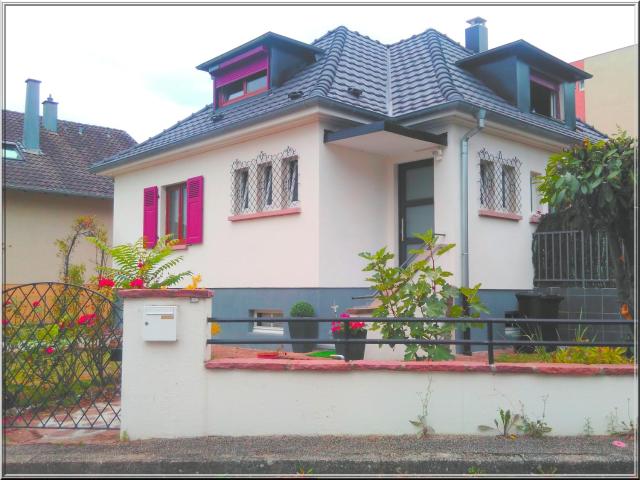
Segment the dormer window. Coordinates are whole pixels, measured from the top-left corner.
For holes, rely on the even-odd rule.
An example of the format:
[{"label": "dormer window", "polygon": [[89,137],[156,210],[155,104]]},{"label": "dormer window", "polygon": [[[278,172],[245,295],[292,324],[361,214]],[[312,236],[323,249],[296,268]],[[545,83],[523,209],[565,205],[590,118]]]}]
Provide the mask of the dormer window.
[{"label": "dormer window", "polygon": [[226,85],[218,89],[219,100],[219,106],[223,106],[246,97],[260,93],[268,89],[267,74],[267,69],[249,76],[245,78]]},{"label": "dormer window", "polygon": [[17,146],[13,143],[3,142],[2,147],[3,159],[16,160],[22,160],[22,156]]},{"label": "dormer window", "polygon": [[530,99],[531,111],[535,113],[553,118],[560,119],[560,84],[538,74],[530,73]]}]

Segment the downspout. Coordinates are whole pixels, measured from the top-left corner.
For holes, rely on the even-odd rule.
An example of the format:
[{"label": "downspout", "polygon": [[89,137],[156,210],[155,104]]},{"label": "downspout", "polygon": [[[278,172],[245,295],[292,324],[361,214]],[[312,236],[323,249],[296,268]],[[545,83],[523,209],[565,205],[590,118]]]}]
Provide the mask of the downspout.
[{"label": "downspout", "polygon": [[[460,191],[461,195],[461,254],[462,265],[461,266],[461,287],[469,287],[469,258],[468,235],[468,221],[469,217],[468,206],[469,172],[468,145],[469,139],[485,127],[485,121],[486,111],[482,108],[477,111],[476,117],[477,119],[477,126],[467,132],[461,139],[461,152],[460,156],[461,176]],[[463,354],[471,355],[471,349],[469,345],[464,345]],[[465,328],[463,338],[470,339],[470,330]],[[465,308],[465,314],[468,314],[466,302],[463,304]]]}]

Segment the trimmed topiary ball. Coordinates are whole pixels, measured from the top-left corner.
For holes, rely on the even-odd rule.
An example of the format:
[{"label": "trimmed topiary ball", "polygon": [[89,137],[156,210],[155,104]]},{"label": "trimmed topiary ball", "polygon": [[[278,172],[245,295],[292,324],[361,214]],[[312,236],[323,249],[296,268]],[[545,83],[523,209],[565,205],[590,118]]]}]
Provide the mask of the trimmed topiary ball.
[{"label": "trimmed topiary ball", "polygon": [[301,301],[294,304],[291,309],[290,314],[291,317],[315,317],[315,312],[313,306],[307,302]]}]

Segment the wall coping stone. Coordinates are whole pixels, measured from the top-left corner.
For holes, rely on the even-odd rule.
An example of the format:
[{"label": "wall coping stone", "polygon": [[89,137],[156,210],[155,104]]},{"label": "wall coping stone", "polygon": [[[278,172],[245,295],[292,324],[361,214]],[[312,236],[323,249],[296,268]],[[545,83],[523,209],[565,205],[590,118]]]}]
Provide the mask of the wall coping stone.
[{"label": "wall coping stone", "polygon": [[152,288],[144,289],[122,289],[117,292],[121,298],[211,298],[214,294],[214,290],[202,289],[197,289],[193,290],[189,289],[160,289]]},{"label": "wall coping stone", "polygon": [[348,362],[332,360],[303,360],[236,358],[212,360],[205,362],[205,368],[212,370],[256,370],[279,371],[317,371],[332,372],[378,370],[415,372],[472,372],[495,373],[516,373],[577,376],[622,375],[634,375],[636,371],[636,365],[592,365],[548,363],[498,363],[491,365],[483,362],[449,361],[432,362],[426,361],[383,361],[361,360]]}]

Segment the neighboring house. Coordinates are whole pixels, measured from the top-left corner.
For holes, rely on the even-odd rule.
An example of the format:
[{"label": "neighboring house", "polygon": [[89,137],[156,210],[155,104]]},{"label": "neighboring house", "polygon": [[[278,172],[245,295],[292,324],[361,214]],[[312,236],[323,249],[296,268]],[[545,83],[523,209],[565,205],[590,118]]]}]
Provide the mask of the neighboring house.
[{"label": "neighboring house", "polygon": [[[39,80],[28,79],[25,113],[3,110],[3,145],[4,259],[4,284],[9,285],[59,280],[62,261],[57,255],[56,239],[62,239],[69,235],[72,222],[81,215],[92,215],[111,232],[113,209],[113,180],[89,172],[89,166],[95,162],[137,144],[128,134],[121,130],[61,120],[57,120],[57,104],[50,96],[43,104],[43,118],[39,112]],[[94,273],[95,248],[82,239],[74,251],[72,263],[84,263],[87,267],[86,279]]]},{"label": "neighboring house", "polygon": [[457,247],[443,256],[443,267],[453,272],[455,285],[482,283],[484,301],[496,316],[515,308],[514,291],[532,288],[531,241],[540,204],[531,182],[544,171],[548,156],[567,145],[603,135],[575,119],[574,83],[591,76],[522,40],[488,50],[485,20],[473,19],[466,33],[466,47],[431,29],[389,46],[340,26],[309,45],[270,32],[196,67],[213,77],[214,102],[146,142],[96,164],[91,170],[114,178],[114,243],[132,242],[144,234],[152,241],[169,231],[182,240],[180,268],[202,274],[203,285],[215,289],[214,316],[256,316],[255,325],[227,325],[222,335],[255,334],[286,335],[288,329],[277,321],[298,299],[311,302],[319,315],[330,316],[367,301],[352,299],[370,293],[359,252],[388,247],[402,264],[417,241],[413,233],[432,229]]},{"label": "neighboring house", "polygon": [[592,125],[599,130],[609,135],[616,134],[619,127],[624,130],[631,136],[637,137],[638,133],[638,44],[592,56],[570,63],[593,74],[593,78],[577,82],[575,92],[577,118]]}]

